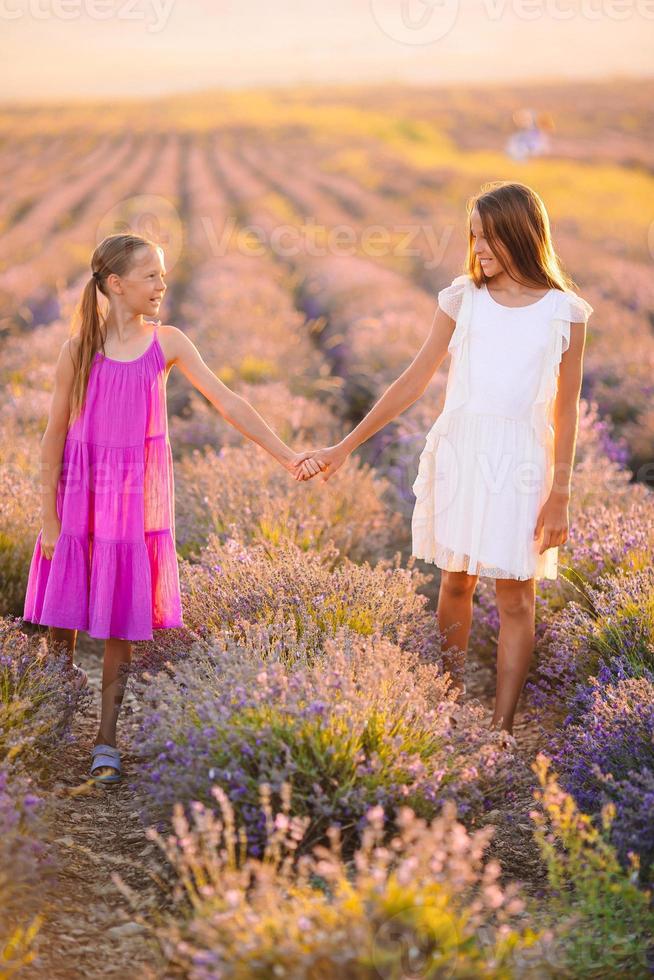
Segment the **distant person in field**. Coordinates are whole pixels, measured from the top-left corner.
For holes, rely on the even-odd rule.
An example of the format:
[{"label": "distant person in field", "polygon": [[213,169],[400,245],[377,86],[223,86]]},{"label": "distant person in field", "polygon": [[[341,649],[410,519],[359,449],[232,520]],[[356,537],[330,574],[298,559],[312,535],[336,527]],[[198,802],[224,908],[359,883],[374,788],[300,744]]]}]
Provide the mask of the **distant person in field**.
[{"label": "distant person in field", "polygon": [[[586,325],[593,308],[576,293],[553,248],[547,211],[537,193],[521,183],[493,182],[468,201],[467,225],[468,247],[463,273],[438,293],[438,305],[431,331],[415,358],[357,426],[337,445],[299,455],[297,479],[306,479],[299,467],[309,459],[327,468],[323,483],[341,467],[351,452],[418,400],[449,351],[451,357],[444,408],[427,435],[413,489],[417,498],[412,518],[412,554],[442,568],[437,612],[441,631],[450,632],[443,650],[446,667],[467,651],[474,593],[479,575],[495,578],[500,623],[495,710],[491,724],[512,733],[515,712],[530,665],[535,639],[535,578],[557,579],[559,545],[567,541],[572,468],[576,443]],[[462,694],[466,687],[453,669],[454,687]]]},{"label": "distant person in field", "polygon": [[545,113],[538,114],[529,108],[514,112],[513,120],[517,128],[507,141],[506,146],[506,154],[515,160],[525,160],[531,157],[544,155],[550,151],[550,143],[547,130],[553,129],[553,122],[549,114]]},{"label": "distant person in field", "polygon": [[[105,237],[92,254],[90,275],[79,306],[79,330],[64,343],[57,359],[49,418],[42,442],[42,526],[34,545],[24,606],[24,619],[50,627],[50,639],[67,648],[76,686],[87,684],[86,672],[72,663],[78,630],[105,641],[100,727],[92,753],[91,775],[95,782],[111,784],[121,780],[121,760],[116,744],[117,720],[124,694],[125,674],[119,667],[131,661],[131,642],[153,639],[153,630],[183,627],[175,538],[173,464],[167,424],[166,381],[175,365],[231,425],[268,451],[295,477],[308,478],[318,473],[319,463],[301,460],[268,426],[248,401],[226,387],[207,366],[193,343],[181,330],[156,318],[167,288],[163,249],[148,239],[128,233]],[[100,311],[99,294],[106,302],[106,315]]]}]

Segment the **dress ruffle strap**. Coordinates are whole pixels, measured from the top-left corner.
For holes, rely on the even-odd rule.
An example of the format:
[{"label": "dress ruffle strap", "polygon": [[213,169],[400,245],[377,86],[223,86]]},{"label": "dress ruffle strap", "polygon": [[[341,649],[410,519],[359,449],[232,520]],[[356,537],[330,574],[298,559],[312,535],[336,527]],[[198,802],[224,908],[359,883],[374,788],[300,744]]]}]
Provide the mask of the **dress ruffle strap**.
[{"label": "dress ruffle strap", "polygon": [[442,415],[446,415],[463,405],[468,400],[470,380],[469,373],[469,327],[472,310],[474,284],[471,278],[467,276],[461,276],[455,279],[450,289],[456,285],[457,294],[460,298],[459,307],[456,324],[448,345],[448,350],[453,358],[448,375],[445,399]]},{"label": "dress ruffle strap", "polygon": [[553,315],[551,338],[544,357],[539,388],[532,409],[532,424],[538,439],[552,451],[555,433],[553,416],[555,400],[562,356],[569,347],[571,322],[581,322],[586,323],[593,310],[592,306],[575,293],[568,291],[557,291]]},{"label": "dress ruffle strap", "polygon": [[589,317],[594,311],[592,306],[588,302],[573,291],[557,291],[556,314],[569,322],[582,322],[587,325]]},{"label": "dress ruffle strap", "polygon": [[455,278],[449,286],[445,287],[438,292],[438,305],[445,313],[453,319],[457,321],[467,284],[471,281],[469,275],[463,274]]},{"label": "dress ruffle strap", "polygon": [[[439,304],[445,312],[458,310],[455,328],[447,348],[453,357],[448,375],[444,407],[427,435],[424,449],[421,455],[417,475],[412,488],[419,501],[432,491],[435,479],[434,462],[438,439],[447,433],[450,414],[465,404],[469,396],[469,359],[468,355],[469,335],[469,325],[471,317],[474,285],[473,281],[467,274],[456,278],[451,285],[439,293]],[[443,295],[445,306],[440,304]]]}]

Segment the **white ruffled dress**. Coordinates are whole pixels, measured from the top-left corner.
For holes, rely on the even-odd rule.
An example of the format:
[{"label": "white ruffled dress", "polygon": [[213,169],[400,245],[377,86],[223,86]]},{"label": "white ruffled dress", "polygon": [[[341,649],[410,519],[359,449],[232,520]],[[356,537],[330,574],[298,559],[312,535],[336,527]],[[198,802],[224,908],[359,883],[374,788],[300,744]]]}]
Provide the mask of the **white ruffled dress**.
[{"label": "white ruffled dress", "polygon": [[587,322],[594,308],[574,292],[552,289],[534,303],[513,309],[493,300],[485,284],[478,288],[470,276],[462,274],[438,294],[439,307],[457,322],[448,346],[451,357],[444,408],[426,437],[412,491],[417,497],[412,517],[412,555],[447,570],[505,579],[558,578],[558,546],[538,554],[543,537],[533,538],[537,517],[552,488],[554,473],[554,435],[553,414],[561,356],[569,346],[570,322]]}]

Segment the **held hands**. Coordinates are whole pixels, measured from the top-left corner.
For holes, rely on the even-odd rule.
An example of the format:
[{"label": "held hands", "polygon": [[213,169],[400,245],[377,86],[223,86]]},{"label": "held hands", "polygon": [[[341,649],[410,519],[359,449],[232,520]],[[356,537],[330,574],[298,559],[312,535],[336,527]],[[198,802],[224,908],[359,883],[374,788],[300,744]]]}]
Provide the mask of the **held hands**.
[{"label": "held hands", "polygon": [[309,450],[296,454],[293,465],[295,479],[300,482],[310,479],[319,472],[326,473],[320,482],[325,483],[343,465],[350,453],[340,445],[338,445],[314,451]]},{"label": "held hands", "polygon": [[568,498],[564,496],[549,495],[539,514],[533,536],[536,541],[542,532],[543,537],[538,554],[543,554],[547,549],[561,545],[567,540],[569,523],[568,506]]},{"label": "held hands", "polygon": [[[306,480],[310,479],[318,473],[325,467],[319,467],[318,463],[306,458],[309,454],[305,452],[303,453],[293,453],[288,459],[280,460],[285,469],[297,480]],[[303,474],[298,477],[298,473]]]}]

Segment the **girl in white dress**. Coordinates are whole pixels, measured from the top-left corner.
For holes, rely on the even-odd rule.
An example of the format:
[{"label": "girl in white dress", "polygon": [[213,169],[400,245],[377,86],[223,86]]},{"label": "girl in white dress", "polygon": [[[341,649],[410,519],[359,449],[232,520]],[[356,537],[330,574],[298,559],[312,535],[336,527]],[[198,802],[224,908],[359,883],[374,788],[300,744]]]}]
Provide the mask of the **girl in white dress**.
[{"label": "girl in white dress", "polygon": [[[413,554],[442,568],[437,611],[440,629],[448,633],[443,648],[445,666],[452,666],[467,648],[472,616],[473,595],[479,576],[494,577],[500,621],[495,709],[492,724],[512,733],[515,710],[528,672],[535,639],[535,578],[557,578],[558,546],[567,540],[570,487],[576,439],[586,325],[593,308],[575,292],[553,249],[547,213],[539,196],[524,184],[496,181],[468,202],[468,252],[464,272],[438,293],[438,306],[430,334],[411,364],[389,388],[357,427],[336,446],[306,454],[326,470],[323,481],[329,479],[353,450],[417,400],[449,351],[451,358],[443,410],[428,433],[413,487],[416,499],[412,520]],[[296,479],[307,479],[298,456]],[[461,692],[465,688],[457,675],[454,686]]]}]

